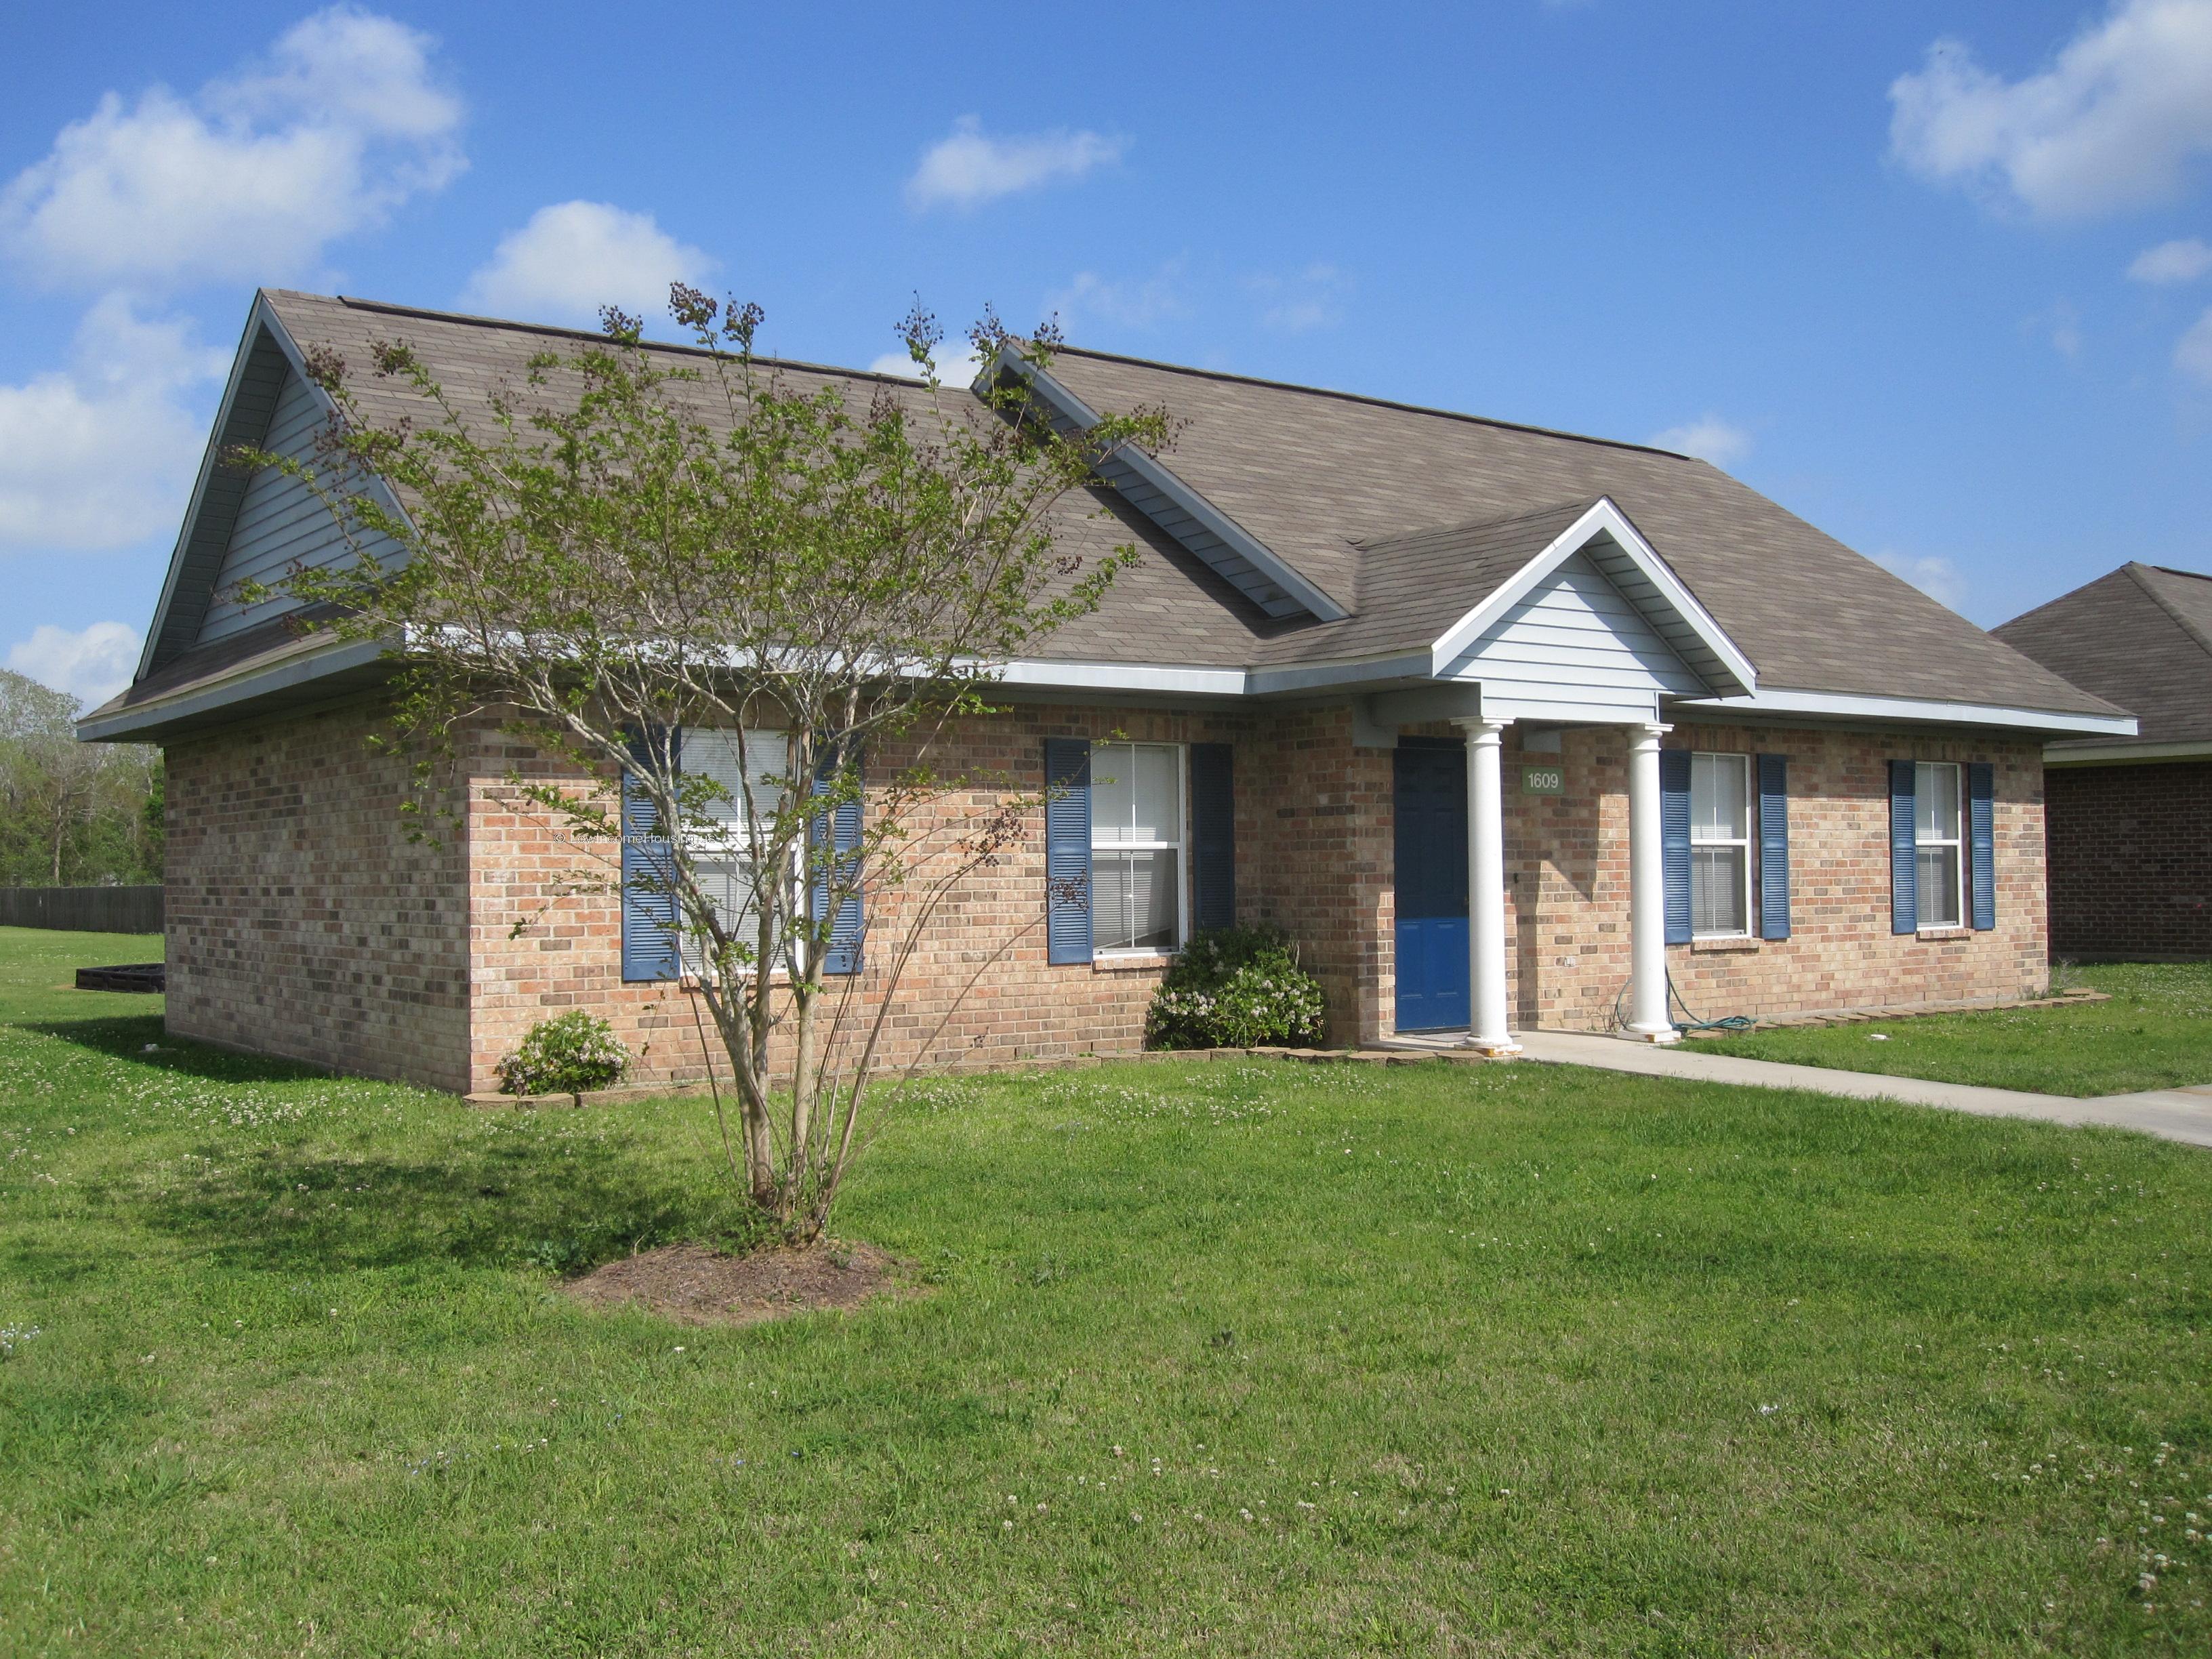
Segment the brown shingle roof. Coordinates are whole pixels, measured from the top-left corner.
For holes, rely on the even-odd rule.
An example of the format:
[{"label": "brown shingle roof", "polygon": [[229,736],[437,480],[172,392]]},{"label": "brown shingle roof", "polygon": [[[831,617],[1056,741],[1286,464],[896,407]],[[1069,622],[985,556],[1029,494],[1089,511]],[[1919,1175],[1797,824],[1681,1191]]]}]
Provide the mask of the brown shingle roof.
[{"label": "brown shingle roof", "polygon": [[2117,743],[2212,740],[2212,576],[2132,562],[1993,629],[1996,635],[2074,683],[2138,715],[2139,736],[2104,740]]},{"label": "brown shingle roof", "polygon": [[[1118,579],[1103,609],[1055,635],[1048,653],[1054,659],[1250,667],[1425,648],[1600,495],[1613,497],[1757,666],[1763,686],[2106,714],[2108,707],[1705,462],[1666,452],[1364,398],[1067,349],[1054,358],[1052,374],[1095,409],[1162,404],[1182,425],[1166,463],[1182,478],[1356,614],[1339,623],[1274,622],[1106,489],[1071,508],[1057,532],[1067,550],[1093,556],[1133,538],[1145,550],[1143,563]],[[372,339],[405,339],[452,392],[475,398],[520,380],[529,356],[579,336],[549,329],[289,292],[266,297],[298,343],[327,346],[363,369]],[[787,375],[921,397],[914,382],[854,371],[784,363]],[[357,372],[356,395],[378,419],[410,411],[404,389]]]},{"label": "brown shingle roof", "polygon": [[2057,711],[2112,713],[2105,705],[1706,462],[1645,447],[1595,440],[1356,397],[1069,349],[1055,359],[1052,373],[1096,408],[1161,403],[1187,425],[1167,465],[1257,537],[1335,593],[1387,586],[1392,550],[1355,545],[1420,526],[1495,521],[1606,495],[1622,508],[1758,668],[1761,686],[2011,705]]}]

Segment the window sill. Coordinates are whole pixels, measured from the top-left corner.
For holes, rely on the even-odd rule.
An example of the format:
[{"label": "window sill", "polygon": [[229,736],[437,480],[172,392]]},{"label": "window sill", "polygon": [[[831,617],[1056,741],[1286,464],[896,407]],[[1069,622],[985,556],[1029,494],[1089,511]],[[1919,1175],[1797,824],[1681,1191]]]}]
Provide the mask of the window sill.
[{"label": "window sill", "polygon": [[1763,941],[1758,938],[1746,934],[1719,936],[1693,937],[1690,943],[1690,949],[1694,954],[1756,951],[1759,950]]},{"label": "window sill", "polygon": [[1970,939],[1974,936],[1975,930],[1967,927],[1922,927],[1916,931],[1916,938],[1922,941],[1948,941]]},{"label": "window sill", "polygon": [[1139,971],[1155,969],[1172,963],[1180,955],[1180,951],[1129,951],[1097,953],[1093,961],[1094,972]]}]

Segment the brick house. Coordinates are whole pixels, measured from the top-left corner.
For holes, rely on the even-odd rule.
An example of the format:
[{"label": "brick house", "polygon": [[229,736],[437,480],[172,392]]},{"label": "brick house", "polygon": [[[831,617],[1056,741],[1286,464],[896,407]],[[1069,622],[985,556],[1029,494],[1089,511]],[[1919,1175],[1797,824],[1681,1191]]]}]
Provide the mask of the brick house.
[{"label": "brick house", "polygon": [[2212,576],[2134,562],[1994,629],[2004,641],[2079,685],[2136,713],[2140,729],[2135,735],[2068,734],[2045,746],[2047,858],[2052,955],[2075,958],[2195,960],[2212,958]]},{"label": "brick house", "polygon": [[[1700,459],[1341,393],[1067,349],[1035,388],[1068,424],[1140,403],[1164,404],[1183,428],[1170,456],[1125,455],[1059,529],[1062,547],[1089,554],[1133,539],[1144,555],[1093,614],[1005,672],[1000,714],[962,726],[939,766],[1068,787],[1018,852],[959,895],[915,962],[893,1055],[949,1064],[1134,1048],[1162,968],[1194,928],[1231,919],[1279,921],[1325,985],[1334,1041],[1451,1030],[1493,1052],[1539,1025],[1673,1040],[1674,1009],[1757,1015],[2033,994],[2045,979],[2043,745],[2055,738],[2126,737],[2134,723]],[[575,850],[510,795],[506,775],[545,766],[487,723],[463,734],[447,800],[462,829],[433,846],[401,835],[402,768],[367,746],[382,711],[386,663],[372,648],[294,634],[280,602],[241,606],[237,582],[340,554],[325,514],[291,479],[216,466],[230,443],[307,453],[330,409],[301,367],[310,349],[366,362],[373,340],[404,338],[450,390],[483,392],[573,337],[552,330],[304,294],[257,296],[133,686],[82,722],[87,738],[161,742],[169,763],[169,1022],[179,1035],[457,1090],[479,1089],[534,1020],[573,1006],[611,1017],[653,1079],[698,1074],[702,1053],[683,969],[630,902],[559,894]],[[793,380],[920,396],[908,382],[787,363]],[[727,733],[680,733],[686,767],[727,764]],[[882,966],[862,944],[837,963],[864,1003]]]}]

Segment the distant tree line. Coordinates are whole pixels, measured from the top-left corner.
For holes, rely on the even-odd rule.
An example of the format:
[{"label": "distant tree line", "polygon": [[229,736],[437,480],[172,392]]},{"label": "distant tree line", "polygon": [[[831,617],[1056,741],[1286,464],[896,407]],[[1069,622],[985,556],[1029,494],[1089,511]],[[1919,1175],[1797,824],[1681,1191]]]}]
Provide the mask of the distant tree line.
[{"label": "distant tree line", "polygon": [[161,753],[151,746],[80,743],[74,733],[78,700],[17,673],[0,669],[0,885],[25,886],[157,883],[162,879],[164,784]]}]

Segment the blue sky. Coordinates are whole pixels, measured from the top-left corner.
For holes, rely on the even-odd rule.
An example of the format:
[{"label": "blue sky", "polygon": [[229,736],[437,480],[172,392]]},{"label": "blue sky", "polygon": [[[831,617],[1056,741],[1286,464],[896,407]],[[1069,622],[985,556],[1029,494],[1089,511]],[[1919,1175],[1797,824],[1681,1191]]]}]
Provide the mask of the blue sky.
[{"label": "blue sky", "polygon": [[954,325],[989,301],[1017,325],[1056,311],[1074,343],[1695,450],[1988,625],[2132,558],[2212,570],[2212,0],[1800,6],[1502,0],[1451,7],[660,7],[647,29],[575,4],[162,7],[120,3],[47,9],[11,32],[0,91],[0,661],[93,698],[128,678],[252,289],[278,284],[553,320],[584,320],[601,297],[637,304],[679,274],[763,304],[770,349],[795,358],[868,365],[915,291]]}]

